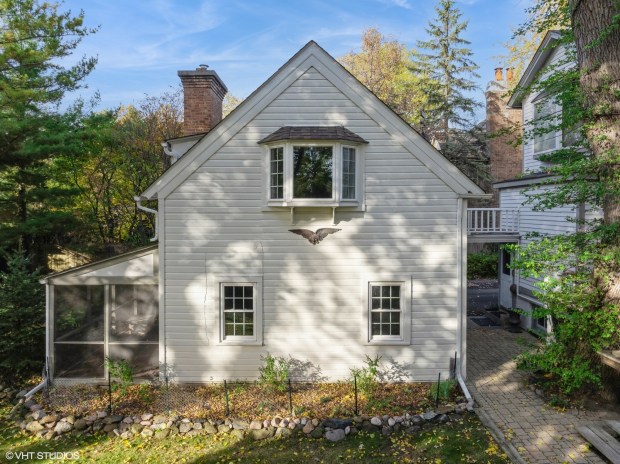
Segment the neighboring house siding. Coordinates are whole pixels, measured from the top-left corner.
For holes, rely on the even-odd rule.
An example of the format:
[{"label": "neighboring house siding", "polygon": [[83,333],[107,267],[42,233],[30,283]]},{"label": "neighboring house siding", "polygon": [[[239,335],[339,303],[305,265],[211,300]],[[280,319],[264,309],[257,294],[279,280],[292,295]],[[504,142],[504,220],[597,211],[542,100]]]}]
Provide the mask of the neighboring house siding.
[{"label": "neighboring house siding", "polygon": [[[524,138],[523,151],[523,170],[525,173],[530,172],[535,172],[544,170],[546,164],[535,158],[534,147],[534,142],[533,137],[529,136]],[[523,102],[523,121],[524,132],[527,134],[532,128],[531,122],[534,117],[535,105],[534,101],[540,96],[536,91],[527,95]],[[565,60],[565,51],[563,47],[557,47],[550,55],[546,67],[551,66],[556,66]],[[559,132],[556,136],[559,144],[561,141],[561,136]],[[562,65],[561,69],[571,66],[567,63]],[[551,137],[553,134],[547,134]],[[545,74],[549,74],[548,70]]]},{"label": "neighboring house siding", "polygon": [[[382,363],[396,362],[409,378],[432,381],[440,371],[445,377],[456,348],[457,312],[457,196],[452,190],[318,72],[312,68],[305,73],[164,200],[165,292],[167,360],[177,378],[186,381],[257,378],[262,355],[290,356],[321,369],[321,375],[334,379],[348,377],[350,368],[361,366],[366,354],[383,356]],[[343,125],[369,142],[365,148],[365,212],[337,212],[337,228],[343,229],[315,246],[287,230],[293,228],[331,227],[331,208],[295,210],[296,224],[290,225],[290,210],[264,211],[263,149],[256,141],[284,125]],[[218,346],[219,334],[211,295],[207,294],[209,275],[263,276],[263,346]],[[362,344],[363,276],[376,281],[379,274],[412,275],[411,346],[370,346]]]},{"label": "neighboring house siding", "polygon": [[[535,195],[554,188],[552,185],[533,187],[532,190],[526,192],[522,187],[510,188],[505,188],[500,191],[500,205],[502,208],[515,209],[519,209],[521,245],[525,246],[533,240],[528,238],[528,234],[537,233],[543,235],[556,235],[567,234],[575,232],[577,226],[575,222],[568,221],[567,218],[576,218],[576,208],[571,206],[558,207],[542,211],[534,211],[532,204],[526,203],[528,199],[528,195]],[[523,277],[519,279],[519,285],[524,288],[530,291],[538,291],[536,283],[539,279]],[[509,278],[508,276],[502,275],[501,278]]]}]

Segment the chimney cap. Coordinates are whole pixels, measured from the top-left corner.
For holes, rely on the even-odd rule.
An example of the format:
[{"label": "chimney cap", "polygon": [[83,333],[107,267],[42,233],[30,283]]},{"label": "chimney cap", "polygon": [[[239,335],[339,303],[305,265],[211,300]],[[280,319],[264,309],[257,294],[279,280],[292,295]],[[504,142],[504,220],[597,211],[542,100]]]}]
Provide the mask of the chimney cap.
[{"label": "chimney cap", "polygon": [[503,68],[501,67],[496,67],[494,71],[495,71],[495,80],[498,81],[503,81]]},{"label": "chimney cap", "polygon": [[194,70],[179,70],[176,74],[181,78],[182,82],[184,78],[203,78],[209,76],[215,79],[222,88],[227,92],[228,90],[226,86],[222,80],[216,72],[212,70],[208,70],[205,66],[207,65],[202,65]]}]

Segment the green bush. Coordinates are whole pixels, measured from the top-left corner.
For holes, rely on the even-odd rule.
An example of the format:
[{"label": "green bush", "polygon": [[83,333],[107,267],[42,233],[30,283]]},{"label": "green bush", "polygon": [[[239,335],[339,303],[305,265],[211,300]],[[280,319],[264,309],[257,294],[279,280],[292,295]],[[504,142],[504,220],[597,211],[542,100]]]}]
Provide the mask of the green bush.
[{"label": "green bush", "polygon": [[356,380],[359,391],[368,396],[372,396],[378,385],[380,361],[381,357],[379,355],[372,358],[367,355],[365,361],[366,366],[362,368],[354,368],[350,369],[352,381]]},{"label": "green bush", "polygon": [[133,384],[134,376],[134,372],[132,366],[124,359],[117,360],[107,357],[105,360],[105,364],[108,370],[111,380],[115,380],[112,386],[113,391],[120,391],[123,395],[127,395],[128,387]]},{"label": "green bush", "polygon": [[38,272],[32,273],[28,270],[28,261],[22,252],[18,251],[7,256],[7,270],[0,273],[0,382],[14,384],[18,383],[33,375],[41,374],[45,361],[45,287],[39,283],[40,276]]},{"label": "green bush", "polygon": [[269,354],[260,358],[264,361],[264,366],[259,368],[260,376],[259,383],[278,392],[284,392],[287,388],[287,383],[290,373],[290,362],[282,357],[275,357]]},{"label": "green bush", "polygon": [[494,253],[478,252],[480,253],[472,253],[468,255],[467,274],[468,279],[491,278],[497,278],[498,274],[498,255]]}]

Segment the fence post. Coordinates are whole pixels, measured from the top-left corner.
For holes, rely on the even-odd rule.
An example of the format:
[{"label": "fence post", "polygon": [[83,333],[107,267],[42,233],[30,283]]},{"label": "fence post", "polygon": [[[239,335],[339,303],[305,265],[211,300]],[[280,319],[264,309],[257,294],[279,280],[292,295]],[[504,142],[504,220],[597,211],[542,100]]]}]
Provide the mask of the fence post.
[{"label": "fence post", "polygon": [[226,380],[224,380],[224,389],[226,404],[226,415],[227,417],[230,416],[229,399],[228,395],[227,384]]},{"label": "fence post", "polygon": [[292,417],[293,412],[292,397],[292,392],[291,381],[289,377],[288,382],[288,388],[289,406],[289,413]]},{"label": "fence post", "polygon": [[439,396],[441,377],[441,372],[439,372],[438,377],[437,385],[436,390],[436,394],[435,405],[437,409],[439,402]]},{"label": "fence post", "polygon": [[111,414],[112,410],[112,397],[111,380],[111,376],[109,372],[108,373],[108,413]]},{"label": "fence post", "polygon": [[358,375],[354,374],[354,389],[355,407],[355,411],[354,409],[355,416],[358,416],[359,414],[358,403],[358,393],[357,380],[357,376]]},{"label": "fence post", "polygon": [[165,379],[165,388],[166,402],[166,406],[167,414],[169,417],[170,413],[170,392],[169,381],[167,373],[166,372]]}]

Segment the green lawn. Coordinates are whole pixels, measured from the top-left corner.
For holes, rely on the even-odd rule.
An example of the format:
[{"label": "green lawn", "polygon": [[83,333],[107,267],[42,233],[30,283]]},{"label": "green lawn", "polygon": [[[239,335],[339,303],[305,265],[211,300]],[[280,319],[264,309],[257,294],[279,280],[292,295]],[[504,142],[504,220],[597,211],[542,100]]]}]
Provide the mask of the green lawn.
[{"label": "green lawn", "polygon": [[[162,440],[139,438],[124,440],[105,436],[78,437],[66,436],[58,440],[44,441],[23,433],[11,422],[0,418],[0,462],[59,462],[52,459],[40,460],[36,454],[30,454],[34,459],[27,461],[18,459],[18,453],[52,453],[56,452],[79,453],[79,459],[62,462],[127,463],[259,463],[296,463],[301,462],[322,463],[386,463],[433,462],[458,463],[462,462],[505,463],[509,461],[474,415],[470,414],[459,420],[414,434],[398,433],[386,438],[379,433],[361,433],[334,444],[325,440],[302,437],[255,442],[248,439],[239,441],[228,435],[188,437],[169,437]],[[8,409],[3,407],[0,412],[4,418]],[[14,453],[11,460],[7,459],[7,453]]]}]

